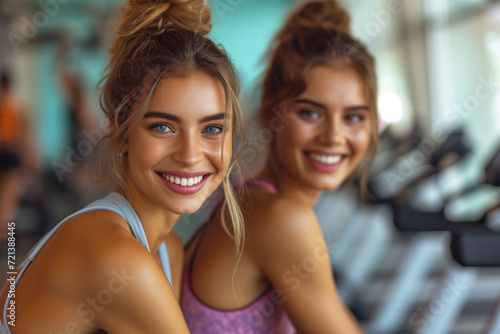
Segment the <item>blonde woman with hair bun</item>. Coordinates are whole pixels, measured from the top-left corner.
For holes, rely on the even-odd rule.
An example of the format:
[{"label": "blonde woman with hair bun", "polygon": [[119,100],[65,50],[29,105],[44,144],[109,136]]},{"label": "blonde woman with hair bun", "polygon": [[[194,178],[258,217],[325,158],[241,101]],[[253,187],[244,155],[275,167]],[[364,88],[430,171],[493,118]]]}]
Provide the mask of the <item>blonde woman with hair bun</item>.
[{"label": "blonde woman with hair bun", "polygon": [[365,179],[376,152],[378,120],[374,60],[365,47],[349,35],[349,15],[335,0],[305,1],[290,16],[272,43],[268,58],[269,64],[264,76],[259,114],[263,128],[274,136],[267,149],[267,163],[253,180],[247,181],[247,193],[242,198],[241,204],[246,230],[244,248],[238,258],[231,251],[231,240],[223,228],[223,213],[217,212],[187,250],[186,255],[188,265],[185,271],[181,307],[192,334],[255,333],[359,334],[362,329],[337,294],[326,243],[313,209],[322,192],[331,191],[361,174],[361,180]]},{"label": "blonde woman with hair bun", "polygon": [[97,173],[102,180],[112,182],[116,190],[63,220],[34,247],[0,293],[1,312],[0,332],[17,334],[36,333],[189,333],[179,305],[184,251],[182,241],[171,231],[180,215],[194,213],[222,182],[225,195],[224,213],[232,222],[226,226],[238,253],[243,237],[242,219],[233,188],[229,183],[229,176],[238,154],[238,141],[243,139],[242,114],[236,97],[239,89],[237,76],[227,54],[205,37],[211,29],[210,16],[206,1],[198,0],[129,0],[123,4],[116,34],[110,48],[110,61],[102,83],[101,106],[109,122],[109,134],[98,143],[95,153]]}]

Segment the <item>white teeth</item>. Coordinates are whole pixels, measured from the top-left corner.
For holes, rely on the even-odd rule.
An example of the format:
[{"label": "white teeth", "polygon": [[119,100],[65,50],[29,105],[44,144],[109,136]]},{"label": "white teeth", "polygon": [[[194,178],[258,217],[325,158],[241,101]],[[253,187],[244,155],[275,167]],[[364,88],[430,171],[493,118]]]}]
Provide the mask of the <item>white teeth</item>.
[{"label": "white teeth", "polygon": [[169,176],[163,173],[160,173],[163,178],[172,183],[183,186],[192,186],[202,181],[203,177],[203,176],[194,177],[190,178],[182,178],[171,176]]},{"label": "white teeth", "polygon": [[324,155],[314,154],[310,153],[309,156],[311,158],[315,161],[316,161],[320,163],[330,165],[338,163],[342,160],[342,157],[339,155],[333,155],[335,156],[329,155],[330,156]]}]

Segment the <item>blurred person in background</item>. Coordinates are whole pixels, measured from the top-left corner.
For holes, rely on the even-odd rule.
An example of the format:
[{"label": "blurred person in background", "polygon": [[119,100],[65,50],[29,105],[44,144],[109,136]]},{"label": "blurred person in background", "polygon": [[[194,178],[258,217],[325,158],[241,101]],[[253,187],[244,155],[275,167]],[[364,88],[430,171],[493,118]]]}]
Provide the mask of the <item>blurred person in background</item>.
[{"label": "blurred person in background", "polygon": [[352,38],[349,33],[350,15],[335,1],[312,1],[304,3],[292,14],[275,39],[270,55],[270,63],[265,76],[260,111],[262,126],[272,132],[274,137],[269,146],[266,166],[255,178],[247,181],[248,191],[240,204],[244,213],[246,236],[242,254],[234,253],[230,228],[221,223],[225,215],[219,210],[194,238],[187,251],[181,306],[191,333],[331,333],[361,333],[361,328],[337,294],[326,243],[313,209],[322,192],[331,191],[361,173],[364,180],[377,150],[378,113],[376,103],[376,82],[373,58],[362,44]]},{"label": "blurred person in background", "polygon": [[15,221],[17,217],[22,198],[25,190],[29,182],[34,180],[40,171],[39,155],[35,147],[35,132],[23,110],[21,100],[14,92],[9,75],[4,72],[1,76],[0,91],[0,243],[5,243],[8,222]]},{"label": "blurred person in background", "polygon": [[81,74],[77,73],[66,66],[61,68],[58,73],[61,89],[64,93],[70,139],[68,144],[72,151],[77,153],[80,159],[78,165],[63,179],[68,180],[68,187],[71,193],[75,198],[76,202],[79,207],[84,203],[86,203],[104,194],[96,192],[97,184],[89,177],[91,168],[90,161],[92,147],[88,147],[90,133],[96,133],[100,136],[104,136],[104,130],[100,129],[98,119],[91,107],[91,104],[84,86],[84,82]]}]

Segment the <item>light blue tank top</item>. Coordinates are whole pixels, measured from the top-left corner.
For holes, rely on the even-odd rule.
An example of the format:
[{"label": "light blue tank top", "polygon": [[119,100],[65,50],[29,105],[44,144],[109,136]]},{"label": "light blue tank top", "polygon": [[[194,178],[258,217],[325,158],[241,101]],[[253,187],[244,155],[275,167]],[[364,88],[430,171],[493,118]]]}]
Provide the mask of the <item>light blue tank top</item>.
[{"label": "light blue tank top", "polygon": [[[104,198],[94,201],[83,209],[67,217],[56,226],[39,241],[32,249],[17,269],[18,275],[15,282],[16,286],[27,268],[39,252],[45,245],[48,241],[65,222],[78,215],[93,210],[107,210],[112,211],[122,216],[129,225],[135,238],[151,253],[141,221],[128,201],[121,195],[115,192],[112,192]],[[166,246],[163,242],[158,251],[163,270],[169,282],[172,286],[171,270]],[[10,299],[8,297],[3,308],[2,323],[0,323],[0,333],[11,334],[8,324],[7,313],[7,309]],[[4,289],[8,286],[6,285]]]}]

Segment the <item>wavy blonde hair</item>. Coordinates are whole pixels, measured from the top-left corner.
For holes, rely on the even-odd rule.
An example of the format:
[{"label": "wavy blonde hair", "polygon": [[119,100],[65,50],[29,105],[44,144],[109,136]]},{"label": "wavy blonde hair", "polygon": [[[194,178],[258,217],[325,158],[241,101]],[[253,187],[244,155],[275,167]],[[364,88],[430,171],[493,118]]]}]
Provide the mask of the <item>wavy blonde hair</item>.
[{"label": "wavy blonde hair", "polygon": [[[226,200],[223,205],[223,212],[227,212],[232,221],[232,233],[229,232],[228,223],[223,218],[223,225],[226,231],[235,241],[237,252],[241,250],[244,237],[244,224],[236,193],[230,183],[229,176],[232,170],[238,166],[236,160],[241,151],[241,143],[244,139],[243,115],[237,97],[239,90],[239,81],[235,70],[225,51],[205,36],[211,31],[211,16],[205,0],[170,0],[166,1],[130,0],[120,7],[121,15],[117,25],[117,33],[110,47],[110,58],[105,75],[100,83],[102,87],[100,104],[110,124],[111,132],[99,142],[94,157],[97,161],[97,176],[102,181],[110,181],[126,190],[124,158],[121,149],[131,132],[141,121],[145,114],[159,83],[166,77],[185,77],[200,71],[207,73],[221,82],[225,93],[226,109],[231,123],[233,152],[227,173],[222,182]],[[223,142],[229,138],[224,137]]]}]

